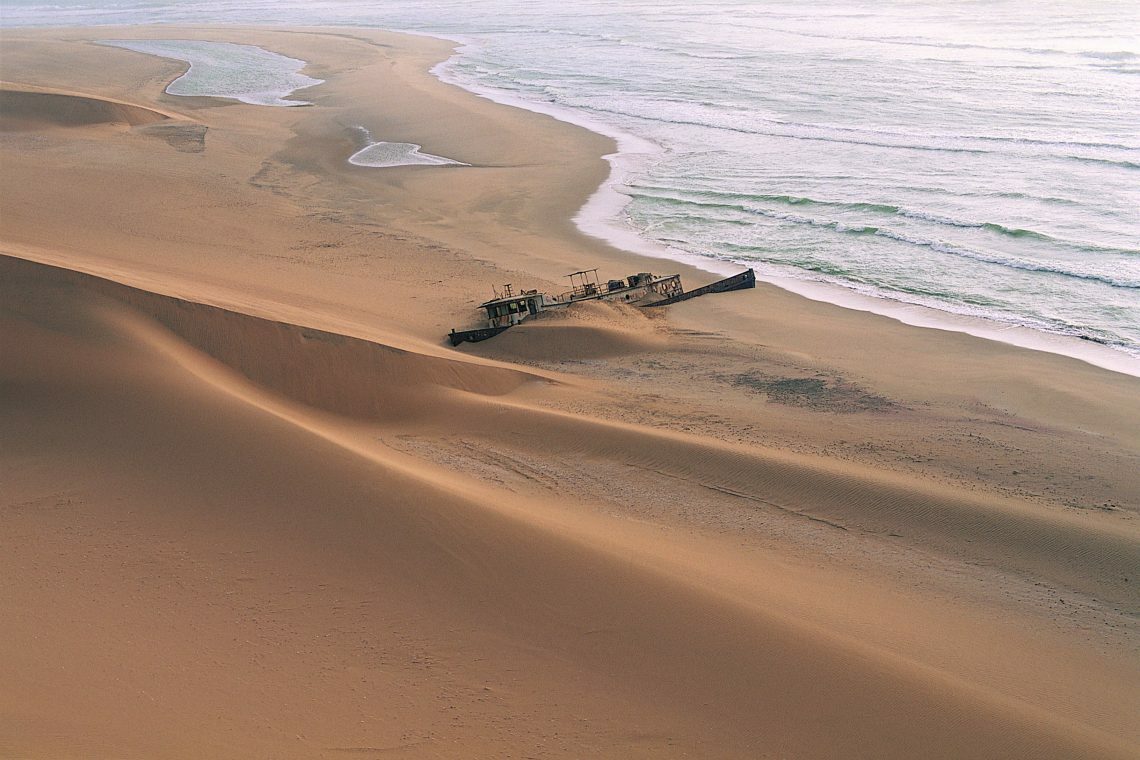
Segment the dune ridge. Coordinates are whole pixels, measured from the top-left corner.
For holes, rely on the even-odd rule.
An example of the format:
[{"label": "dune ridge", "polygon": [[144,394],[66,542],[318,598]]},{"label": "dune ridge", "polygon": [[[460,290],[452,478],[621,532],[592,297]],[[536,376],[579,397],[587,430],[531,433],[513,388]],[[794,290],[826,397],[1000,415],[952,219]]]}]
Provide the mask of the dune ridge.
[{"label": "dune ridge", "polygon": [[[917,539],[937,549],[1008,566],[1135,609],[1134,580],[1140,570],[1140,559],[1135,552],[1135,532],[1130,525],[1041,509],[991,495],[977,496],[860,466],[839,466],[816,458],[752,446],[745,450],[711,441],[563,414],[515,408],[494,415],[494,427],[481,431],[490,438],[524,440],[527,447],[552,453],[574,451],[602,460],[617,461],[663,475],[689,480],[744,500],[815,519],[841,529]],[[543,445],[548,438],[527,431],[560,429],[556,447]]]},{"label": "dune ridge", "polygon": [[172,117],[155,109],[99,97],[38,89],[19,89],[0,84],[0,129],[30,129],[43,126],[80,127],[101,124],[121,124],[133,127],[169,121]]},{"label": "dune ridge", "polygon": [[[145,314],[187,343],[266,390],[312,408],[344,416],[379,422],[413,421],[444,433],[460,431],[497,443],[554,456],[574,455],[627,464],[659,475],[692,481],[735,498],[817,520],[840,529],[906,537],[942,551],[1009,567],[1127,607],[1135,603],[1132,579],[1140,576],[1140,558],[1135,551],[1135,531],[1129,526],[1020,503],[992,495],[979,496],[858,465],[840,465],[813,457],[754,446],[745,449],[706,439],[534,407],[528,403],[471,401],[467,395],[501,398],[528,382],[548,383],[552,380],[522,370],[444,359],[329,332],[240,314],[221,308],[165,296],[67,270],[55,270],[54,280],[104,295]],[[13,288],[36,280],[45,266],[2,256],[4,276]],[[540,354],[554,350],[539,324],[505,349]],[[586,316],[576,340],[618,350],[606,341],[612,328]],[[19,305],[18,291],[10,291],[10,300]],[[560,320],[549,329],[558,330],[567,320]]]},{"label": "dune ridge", "polygon": [[497,336],[493,344],[460,344],[463,352],[480,356],[492,354],[496,357],[528,361],[564,361],[587,360],[641,353],[664,348],[668,342],[654,328],[653,316],[635,307],[622,304],[581,303],[568,310],[547,312],[542,319],[524,322],[513,329]]},{"label": "dune ridge", "polygon": [[[55,273],[57,285],[95,292],[139,310],[180,337],[183,341],[268,389],[307,405],[340,414],[380,420],[396,412],[398,396],[422,394],[426,388],[440,387],[478,394],[495,395],[505,394],[526,382],[549,381],[518,369],[480,365],[422,354],[362,339],[233,312],[222,308],[154,293],[86,274],[60,268]],[[6,279],[12,288],[35,281],[40,264],[0,254]],[[38,311],[37,305],[19,297],[18,291],[9,291],[14,310]]]},{"label": "dune ridge", "polygon": [[[315,64],[314,108],[274,109],[167,95],[163,87],[183,66],[94,44],[89,30],[26,30],[5,39],[4,81],[170,111],[171,120],[133,127],[121,120],[72,129],[44,119],[1,137],[0,308],[0,755],[20,757],[674,757],[1136,757],[1140,746],[1135,574],[1137,564],[1135,382],[1078,363],[811,303],[765,286],[652,314],[597,305],[525,324],[483,345],[449,348],[446,330],[473,322],[492,282],[556,289],[564,273],[586,267],[657,272],[661,263],[611,249],[574,231],[570,217],[604,177],[608,139],[442,85],[426,72],[451,52],[446,43],[369,30],[202,28],[176,30],[180,38],[250,42]],[[351,167],[350,124],[474,164],[460,171]],[[771,391],[782,384],[826,390],[802,405]],[[122,30],[131,37],[173,36],[166,28]],[[703,275],[679,266],[690,286]]]},{"label": "dune ridge", "polygon": [[[4,259],[6,398],[39,397],[30,407],[44,414],[62,392],[68,427],[81,439],[104,426],[95,422],[122,413],[113,450],[82,453],[108,463],[120,456],[139,457],[166,494],[186,493],[146,520],[213,524],[239,542],[267,530],[275,549],[311,557],[294,568],[295,583],[316,585],[319,563],[332,561],[332,576],[382,584],[388,604],[412,605],[425,620],[444,620],[517,643],[543,641],[567,668],[613,697],[627,691],[609,679],[631,680],[670,695],[648,710],[651,722],[671,720],[705,702],[696,725],[690,715],[678,740],[689,743],[714,726],[724,745],[696,744],[713,754],[743,754],[762,737],[766,748],[795,747],[801,756],[833,757],[835,752],[892,756],[961,757],[983,747],[1009,757],[1126,757],[1128,744],[1077,723],[869,649],[861,649],[787,619],[708,594],[643,565],[631,565],[593,541],[576,541],[534,519],[510,497],[370,446],[366,462],[348,463],[327,444],[353,435],[293,404],[312,401],[322,386],[331,399],[314,407],[396,423],[401,416],[371,416],[377,406],[340,399],[335,378],[365,350],[354,343],[317,339],[324,365],[307,384],[280,383],[275,350],[304,356],[312,343],[263,339],[305,329],[278,325],[268,334],[263,320],[178,301],[34,264]],[[434,371],[420,385],[419,411],[443,405],[455,420],[454,393],[490,404],[526,376],[478,366],[481,383],[453,367]],[[173,467],[161,455],[138,450],[169,424],[182,430]],[[379,375],[373,388],[376,397],[408,404],[390,393],[407,382]],[[247,502],[219,512],[211,491],[247,492]],[[71,397],[76,387],[56,362],[83,368],[88,390]],[[222,373],[205,387],[185,373],[190,365]],[[311,431],[285,432],[276,421],[306,417]],[[601,454],[629,457],[631,453],[611,436]],[[715,473],[715,456],[706,449],[699,467]],[[212,486],[192,485],[195,472],[211,473]],[[586,520],[578,526],[587,537],[604,527]],[[29,344],[47,348],[47,356],[26,355]],[[301,490],[286,502],[279,501],[281,488]],[[241,467],[220,465],[240,450]],[[267,391],[280,400],[247,403]],[[600,638],[585,634],[599,625],[610,632]],[[566,696],[578,711],[590,703]],[[488,418],[501,418],[501,409],[490,408]],[[228,400],[245,398],[236,411]],[[253,370],[262,361],[272,370]]]}]

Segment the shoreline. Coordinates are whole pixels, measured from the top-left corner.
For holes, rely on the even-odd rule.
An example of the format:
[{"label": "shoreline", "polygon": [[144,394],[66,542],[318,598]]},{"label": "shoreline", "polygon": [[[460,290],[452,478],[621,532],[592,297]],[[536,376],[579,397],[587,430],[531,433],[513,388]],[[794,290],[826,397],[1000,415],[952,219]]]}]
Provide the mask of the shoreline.
[{"label": "shoreline", "polygon": [[[664,245],[642,235],[622,217],[631,199],[616,189],[629,175],[644,168],[665,149],[651,141],[561,105],[541,103],[513,93],[472,83],[455,73],[455,61],[464,55],[464,49],[479,44],[467,37],[402,29],[375,29],[381,31],[444,42],[452,46],[452,55],[430,67],[428,72],[439,81],[498,104],[541,114],[613,140],[618,150],[601,156],[610,167],[609,173],[571,219],[580,232],[626,253],[678,263],[709,274],[725,276],[737,273],[743,267],[756,266],[759,279],[782,290],[814,301],[886,317],[913,327],[951,331],[1020,348],[1077,359],[1093,366],[1140,378],[1140,356],[1095,341],[1007,322],[981,315],[963,314],[878,293],[862,292],[843,284],[769,271],[763,262],[747,263],[708,258]],[[380,169],[429,163],[411,162],[370,167]],[[331,29],[371,29],[348,25]],[[318,84],[295,88],[294,93]],[[443,163],[464,164],[448,158]],[[249,28],[272,30],[271,26]],[[312,63],[305,61],[301,71]]]},{"label": "shoreline", "polygon": [[[164,88],[164,93],[179,97],[216,97],[252,105],[276,107],[301,107],[311,105],[308,101],[291,99],[301,90],[322,84],[323,80],[307,77],[301,82],[260,82],[266,89],[244,90],[233,93],[196,93],[174,91],[180,89],[193,88],[196,79],[202,77],[202,59],[183,49],[168,50],[142,49],[131,46],[132,40],[103,39],[94,41],[99,44],[177,61],[187,66],[185,72],[172,80]],[[255,50],[266,54],[261,63],[265,64],[272,60],[276,67],[274,79],[279,79],[283,72],[288,79],[295,79],[309,62],[277,55],[259,46],[236,43],[224,43],[218,47]],[[197,42],[193,40],[156,40],[161,43]],[[260,73],[264,77],[263,69]]]},{"label": "shoreline", "polygon": [[1022,348],[1074,358],[1100,368],[1140,378],[1140,355],[1077,337],[1033,328],[979,315],[962,314],[881,294],[865,293],[838,283],[763,271],[764,262],[747,263],[707,258],[650,240],[625,221],[623,213],[631,198],[616,189],[631,174],[645,167],[665,150],[655,143],[561,105],[541,103],[513,93],[469,82],[447,69],[455,69],[453,62],[479,43],[463,37],[395,29],[394,32],[440,40],[455,44],[453,55],[429,71],[441,81],[500,104],[540,113],[615,140],[617,151],[603,156],[611,167],[610,174],[572,218],[582,232],[630,253],[677,262],[720,276],[731,275],[750,265],[758,268],[758,278],[781,289],[812,300],[845,308],[888,317],[910,326],[953,331]]},{"label": "shoreline", "polygon": [[[492,102],[429,73],[452,49],[439,41],[371,30],[150,26],[118,34],[237,40],[310,62],[312,108],[272,108],[162,92],[178,62],[94,45],[88,29],[5,35],[2,79],[44,95],[6,97],[1,126],[0,470],[14,473],[0,497],[0,529],[14,540],[0,559],[0,640],[0,714],[18,727],[0,749],[19,756],[330,757],[367,747],[412,756],[674,757],[875,756],[1132,757],[1140,740],[1130,706],[1137,702],[1140,408],[1136,379],[1075,360],[817,302],[769,284],[654,310],[596,303],[523,323],[493,340],[450,349],[446,331],[474,320],[492,282],[554,289],[568,270],[600,266],[619,275],[660,265],[583,233],[571,220],[608,175],[612,139],[538,113]],[[360,124],[379,137],[471,163],[462,169],[353,167]],[[703,271],[679,262],[686,284],[701,285]]]},{"label": "shoreline", "polygon": [[[376,31],[441,42],[449,46],[452,54],[428,67],[427,73],[444,85],[452,86],[493,103],[549,117],[613,141],[617,149],[599,156],[609,166],[608,174],[570,219],[581,233],[625,254],[673,262],[697,271],[724,277],[750,264],[710,259],[654,242],[623,221],[622,212],[631,199],[616,189],[630,173],[640,170],[664,149],[652,142],[564,106],[541,103],[505,91],[468,82],[450,70],[467,48],[478,44],[467,37],[397,29]],[[1010,346],[1075,359],[1101,369],[1140,378],[1140,357],[1098,342],[969,314],[961,314],[882,295],[863,292],[840,284],[766,271],[763,262],[756,262],[758,280],[798,297],[848,310],[886,317],[912,327],[956,332]],[[374,166],[351,160],[362,151],[357,150],[345,158],[346,163],[363,168],[382,169],[423,165],[419,162]],[[435,156],[456,167],[470,166],[449,157]],[[181,61],[186,70],[166,85],[187,75],[192,64]],[[351,128],[364,131],[368,143],[372,135],[366,126],[356,125]],[[252,26],[252,30],[274,31],[274,26]],[[295,88],[288,97],[301,90],[321,86],[317,84]],[[295,58],[303,64],[298,73],[315,64]],[[356,26],[332,27],[328,29],[370,29]],[[245,103],[234,96],[216,96]],[[140,28],[128,25],[103,28]],[[50,31],[56,27],[42,27],[38,31]],[[92,40],[97,44],[107,44],[107,40]],[[188,96],[171,94],[175,100]]]}]

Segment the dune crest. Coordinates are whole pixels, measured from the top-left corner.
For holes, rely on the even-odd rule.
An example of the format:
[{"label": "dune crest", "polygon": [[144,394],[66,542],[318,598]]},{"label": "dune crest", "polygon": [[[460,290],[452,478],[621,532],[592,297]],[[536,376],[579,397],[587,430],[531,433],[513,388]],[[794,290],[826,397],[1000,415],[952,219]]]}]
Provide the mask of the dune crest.
[{"label": "dune crest", "polygon": [[582,302],[565,309],[545,312],[540,318],[529,320],[499,335],[492,341],[463,345],[463,350],[479,355],[513,360],[555,362],[599,359],[616,356],[637,354],[667,348],[667,341],[656,329],[657,320],[636,307],[602,302]]},{"label": "dune crest", "polygon": [[[50,608],[0,625],[29,654],[8,678],[26,694],[45,687],[73,706],[44,732],[85,732],[90,750],[120,721],[54,676],[43,681],[36,664],[58,646],[88,653],[66,676],[81,681],[112,661],[157,662],[184,644],[149,612],[171,604],[168,593],[199,609],[192,626],[236,695],[278,682],[281,673],[345,693],[338,674],[347,667],[373,674],[365,691],[404,719],[447,736],[434,706],[414,716],[402,711],[386,677],[393,669],[342,642],[313,660],[295,633],[279,632],[295,661],[273,659],[278,676],[243,663],[243,641],[268,635],[266,613],[280,623],[368,631],[384,652],[428,652],[453,675],[397,670],[419,701],[455,680],[485,679],[495,702],[461,699],[462,714],[489,727],[459,733],[486,753],[541,744],[547,729],[571,738],[566,750],[589,748],[598,756],[626,757],[636,747],[651,753],[683,746],[706,755],[745,756],[756,741],[820,758],[848,752],[884,757],[961,757],[984,749],[1009,757],[1127,756],[1127,746],[1105,732],[796,619],[750,599],[722,595],[711,578],[698,583],[656,542],[629,544],[603,520],[584,514],[560,516],[513,493],[392,451],[372,438],[389,426],[449,417],[455,431],[471,434],[490,424],[507,440],[538,433],[566,451],[598,446],[597,455],[653,465],[659,458],[685,460],[716,478],[717,460],[739,472],[756,468],[710,448],[670,453],[664,440],[551,419],[517,430],[498,399],[534,379],[524,372],[411,356],[371,344],[160,296],[56,268],[5,258],[0,321],[8,418],[4,449],[35,458],[58,456],[101,473],[72,493],[78,507],[48,509],[33,469],[7,525],[19,539],[18,563],[93,535],[102,547],[84,557],[84,591],[105,606],[127,578],[110,579],[133,552],[149,552],[146,542],[103,532],[129,514],[133,525],[193,556],[215,551],[208,537],[247,552],[209,560],[209,574],[229,589],[220,618],[212,583],[197,567],[153,556],[177,584],[135,588],[103,637],[63,642],[77,628],[52,624]],[[284,753],[306,755],[343,744],[353,701],[303,702],[306,717],[292,717],[287,702],[263,693],[257,704],[302,728],[305,740]],[[210,721],[219,706],[182,701],[167,683],[161,705],[125,692],[112,701],[155,729],[151,754],[189,725]],[[557,688],[557,707],[522,737],[504,731],[512,715]],[[805,493],[834,479],[805,470],[777,475]],[[634,744],[604,737],[633,721],[653,727]],[[453,630],[469,631],[479,653],[448,653]],[[321,598],[329,586],[352,599],[350,617]],[[200,751],[228,755],[235,749],[202,735]],[[106,717],[103,728],[71,726],[69,716]],[[238,712],[223,719],[235,734],[251,731]],[[86,526],[77,533],[47,527],[62,518]],[[274,580],[273,566],[289,569],[286,586]],[[300,594],[305,601],[292,614],[284,599]],[[260,731],[256,746],[282,746]],[[525,677],[502,681],[521,662]],[[631,548],[655,553],[631,563]],[[24,565],[36,578],[51,565]],[[19,709],[0,692],[0,710]],[[456,755],[430,739],[438,756]],[[141,635],[152,644],[123,648]],[[343,422],[312,416],[330,410]],[[40,433],[22,432],[32,419]]]},{"label": "dune crest", "polygon": [[[570,219],[608,173],[609,139],[443,85],[427,71],[453,53],[449,43],[364,29],[288,30],[216,27],[179,30],[178,36],[250,43],[313,63],[326,81],[315,108],[273,109],[162,95],[178,65],[93,44],[92,30],[32,30],[6,35],[4,78],[104,104],[26,97],[0,145],[3,224],[0,270],[0,757],[501,757],[964,758],[1136,758],[1140,742],[1135,583],[1140,575],[1136,380],[1061,359],[810,302],[766,286],[650,312],[592,303],[525,323],[485,343],[452,349],[444,334],[475,319],[489,282],[555,289],[566,271],[596,266],[632,273],[660,266],[578,234]],[[386,138],[469,160],[472,169],[354,169],[345,125],[364,123]],[[131,101],[179,109],[165,121],[118,107]],[[687,285],[708,277],[678,264]],[[164,27],[130,31],[141,37],[172,34]]]},{"label": "dune crest", "polygon": [[55,287],[70,286],[129,307],[174,333],[181,340],[265,389],[316,409],[366,419],[386,419],[407,415],[419,407],[413,402],[446,390],[494,396],[505,394],[527,383],[546,379],[518,370],[430,356],[357,338],[232,312],[221,308],[156,294],[87,275],[0,255],[0,271],[4,272],[7,307],[18,312],[42,312],[44,303],[25,294],[37,292],[43,270],[51,271]]},{"label": "dune crest", "polygon": [[164,122],[172,119],[170,115],[145,107],[108,99],[68,93],[37,90],[17,89],[5,86],[0,88],[0,130],[26,130],[53,126],[70,128],[106,124],[119,124],[133,127]]}]

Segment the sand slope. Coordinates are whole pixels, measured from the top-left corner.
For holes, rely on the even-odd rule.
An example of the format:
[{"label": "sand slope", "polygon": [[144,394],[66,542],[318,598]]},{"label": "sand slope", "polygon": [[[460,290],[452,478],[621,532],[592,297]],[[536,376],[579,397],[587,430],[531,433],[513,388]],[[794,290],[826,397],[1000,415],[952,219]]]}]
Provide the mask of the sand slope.
[{"label": "sand slope", "polygon": [[0,88],[0,129],[30,129],[48,126],[77,127],[99,124],[121,124],[129,126],[139,126],[169,120],[169,116],[153,109],[106,99],[66,93]]},{"label": "sand slope", "polygon": [[[1133,757],[1140,754],[1137,579],[1140,574],[1140,397],[1136,380],[1063,359],[815,304],[768,287],[680,304],[656,315],[603,305],[524,325],[482,345],[450,349],[445,332],[472,323],[491,283],[560,290],[564,273],[599,264],[615,276],[662,266],[581,236],[568,220],[604,175],[609,140],[440,85],[425,70],[450,52],[447,44],[368,30],[118,29],[115,34],[252,42],[314,63],[313,109],[268,109],[163,93],[178,63],[94,44],[85,30],[5,31],[4,78],[15,95],[0,150],[0,757],[868,757]],[[474,164],[456,171],[353,168],[354,125]],[[690,288],[708,275],[678,266]]]},{"label": "sand slope", "polygon": [[[516,371],[408,356],[376,346],[135,291],[50,268],[3,259],[3,403],[9,581],[4,587],[3,639],[23,656],[4,661],[0,707],[9,753],[48,756],[241,756],[250,752],[309,757],[368,747],[416,756],[498,755],[522,750],[606,756],[693,752],[706,756],[891,757],[1127,757],[1134,748],[1111,735],[832,632],[711,589],[602,541],[606,521],[580,514],[568,526],[543,507],[371,443],[362,421],[403,422],[413,417],[482,421],[470,409],[489,403],[535,379]],[[699,462],[666,448],[697,444],[643,433],[636,443],[594,431],[609,455],[685,462],[715,479],[718,455],[708,446]],[[802,467],[777,477],[807,493],[835,491],[854,511],[864,502],[897,503],[903,497],[871,479],[846,485]],[[562,448],[576,447],[574,426],[541,425]],[[353,366],[375,379],[367,390],[344,375]],[[50,664],[60,650],[71,653],[63,670]],[[71,554],[67,570],[52,558]]]}]

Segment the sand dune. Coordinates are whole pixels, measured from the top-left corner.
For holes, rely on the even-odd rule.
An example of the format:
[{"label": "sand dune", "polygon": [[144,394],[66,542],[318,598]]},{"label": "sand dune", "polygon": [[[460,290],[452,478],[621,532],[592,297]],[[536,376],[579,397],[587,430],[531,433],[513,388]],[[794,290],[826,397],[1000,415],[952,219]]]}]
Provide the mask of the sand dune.
[{"label": "sand dune", "polygon": [[652,316],[633,306],[588,303],[577,305],[576,309],[546,314],[543,319],[524,322],[515,329],[502,334],[493,343],[463,344],[460,349],[473,355],[484,355],[513,360],[566,361],[583,360],[635,354],[662,349],[666,344],[664,337],[656,332]]},{"label": "sand dune", "polygon": [[65,93],[0,87],[0,129],[24,129],[41,128],[46,126],[79,127],[100,124],[121,124],[131,126],[147,125],[168,120],[171,116],[149,108],[105,99]]},{"label": "sand dune", "polygon": [[[262,387],[306,405],[344,415],[381,421],[406,410],[400,401],[432,396],[433,392],[448,389],[483,395],[500,395],[542,378],[519,369],[480,365],[423,354],[326,331],[242,315],[221,308],[158,295],[80,274],[60,271],[58,278],[73,279],[86,289],[96,289],[143,312],[186,342]],[[18,260],[9,260],[9,267],[19,269]]]},{"label": "sand dune", "polygon": [[[707,590],[587,537],[605,535],[606,524],[580,514],[572,531],[559,530],[542,507],[361,440],[360,422],[451,419],[453,431],[476,432],[491,419],[504,422],[497,435],[527,436],[496,399],[529,381],[526,373],[406,355],[374,345],[158,296],[39,265],[3,259],[4,452],[20,466],[6,515],[23,579],[43,592],[38,604],[4,623],[5,638],[26,655],[5,665],[4,714],[30,728],[8,751],[22,753],[239,754],[271,748],[275,755],[314,756],[351,746],[394,748],[412,756],[468,756],[524,747],[622,757],[666,751],[730,756],[1127,757],[1131,750],[1121,740],[953,677]],[[540,419],[523,443],[635,460],[645,467],[685,468],[792,503],[819,503],[830,518],[849,518],[877,500],[889,505],[901,530],[923,526],[901,503],[919,503],[930,510],[954,508],[951,499],[893,490],[881,482],[716,450],[714,445],[583,421]],[[83,653],[64,673],[42,669],[59,648]],[[46,555],[79,551],[77,574],[64,577]],[[1107,538],[1077,534],[1068,538],[1099,555]],[[45,699],[68,706],[49,721],[35,706]],[[376,381],[367,390],[345,374],[354,365]],[[147,728],[123,745],[124,720]],[[110,694],[82,687],[104,679]],[[195,660],[210,664],[202,673],[185,667]],[[51,604],[64,592],[76,602]]]},{"label": "sand dune", "polygon": [[[555,288],[563,273],[599,262],[626,272],[661,268],[577,234],[568,221],[603,173],[604,138],[447,89],[425,73],[448,46],[376,32],[190,29],[178,36],[250,42],[323,64],[313,109],[261,109],[164,95],[174,63],[91,44],[83,32],[28,32],[6,41],[4,115],[23,130],[2,136],[0,307],[0,755],[16,757],[369,757],[1130,758],[1140,751],[1135,585],[1140,569],[1135,380],[1060,359],[821,306],[763,287],[652,314],[599,305],[522,325],[487,343],[451,350],[445,331],[473,319],[491,281]],[[351,125],[481,165],[445,173],[349,167]],[[679,266],[691,288],[702,274]]]},{"label": "sand dune", "polygon": [[1016,568],[1120,605],[1132,606],[1135,601],[1134,579],[1140,575],[1135,529],[1129,524],[1037,508],[991,495],[979,496],[855,465],[839,465],[814,458],[754,447],[738,448],[715,441],[653,431],[574,415],[538,412],[528,407],[509,407],[484,416],[470,414],[471,426],[492,441],[515,441],[525,448],[555,456],[573,453],[607,461],[617,461],[666,476],[688,480],[744,500],[803,515],[843,529],[902,536],[969,559]]}]

